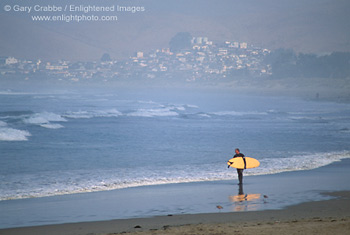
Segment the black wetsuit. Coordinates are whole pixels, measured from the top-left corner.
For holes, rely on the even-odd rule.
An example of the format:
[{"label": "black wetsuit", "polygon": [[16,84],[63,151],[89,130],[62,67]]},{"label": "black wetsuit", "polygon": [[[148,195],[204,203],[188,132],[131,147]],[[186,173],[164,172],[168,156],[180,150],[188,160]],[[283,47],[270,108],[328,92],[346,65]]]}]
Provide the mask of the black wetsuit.
[{"label": "black wetsuit", "polygon": [[242,157],[244,161],[244,165],[245,165],[244,169],[239,169],[237,168],[238,177],[239,181],[239,184],[242,184],[243,182],[243,170],[246,169],[246,163],[244,154],[240,153],[238,154],[236,154],[232,157],[234,158],[238,157]]}]

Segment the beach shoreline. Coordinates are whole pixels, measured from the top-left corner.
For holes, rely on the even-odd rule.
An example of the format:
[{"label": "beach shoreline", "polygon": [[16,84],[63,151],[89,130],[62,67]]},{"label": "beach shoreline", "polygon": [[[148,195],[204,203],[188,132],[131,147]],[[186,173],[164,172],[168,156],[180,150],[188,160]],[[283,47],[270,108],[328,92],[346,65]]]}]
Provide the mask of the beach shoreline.
[{"label": "beach shoreline", "polygon": [[329,234],[335,232],[343,234],[350,229],[350,190],[325,193],[334,198],[329,200],[308,202],[290,206],[281,210],[249,211],[241,212],[190,214],[159,216],[147,218],[122,219],[106,221],[73,223],[5,229],[0,229],[0,234],[4,235],[25,234],[29,235],[52,234],[80,235],[91,234],[191,234],[230,234],[233,230],[239,234],[253,234],[257,232],[260,234],[292,234],[298,231],[304,231],[305,235],[312,231],[318,234]]},{"label": "beach shoreline", "polygon": [[[193,234],[230,234],[230,229],[253,227],[252,231],[258,227],[266,226],[267,232],[273,226],[306,226],[317,223],[333,227],[337,223],[337,229],[345,227],[349,230],[350,218],[350,190],[348,182],[350,175],[350,159],[344,159],[322,167],[311,170],[285,172],[271,175],[245,176],[243,186],[237,186],[237,179],[226,181],[198,182],[139,187],[108,191],[50,197],[2,201],[0,205],[0,229],[0,235],[23,234],[67,234],[115,234],[127,232],[141,232],[145,234],[176,234],[178,229],[180,234],[192,233],[185,229],[194,230]],[[217,228],[226,230],[215,232]],[[218,209],[219,204],[223,209]],[[323,231],[329,231],[327,227]]]},{"label": "beach shoreline", "polygon": [[[95,231],[94,226],[101,227],[104,221],[115,221],[111,224],[121,224],[117,229],[109,233],[129,231],[140,223],[136,221],[147,221],[140,226],[144,229],[152,229],[153,220],[165,220],[162,226],[186,224],[194,218],[193,224],[205,222],[225,222],[225,216],[230,217],[232,212],[234,217],[231,221],[239,220],[247,212],[258,215],[265,213],[264,217],[271,211],[278,214],[284,214],[279,210],[303,203],[320,201],[321,208],[323,203],[335,200],[340,195],[332,195],[331,192],[349,192],[348,178],[350,177],[350,159],[344,159],[326,166],[311,170],[286,172],[270,175],[248,176],[244,177],[244,183],[241,187],[237,185],[237,179],[226,181],[200,182],[162,185],[149,186],[99,192],[30,199],[0,201],[0,208],[0,229],[0,234],[7,234],[11,231],[19,231],[23,229],[50,228],[54,230],[81,224],[85,225],[91,223],[88,227]],[[123,228],[125,221],[134,221],[135,225]],[[254,216],[247,216],[244,222],[250,221]],[[170,223],[175,218],[180,218],[179,222]],[[218,204],[223,208],[217,209]],[[197,220],[198,216],[204,220]],[[326,217],[332,216],[325,213]],[[103,234],[103,230],[97,234]],[[256,220],[262,219],[258,216]],[[217,221],[212,218],[219,218]],[[303,214],[300,218],[305,218]],[[150,223],[148,228],[146,223]]]}]

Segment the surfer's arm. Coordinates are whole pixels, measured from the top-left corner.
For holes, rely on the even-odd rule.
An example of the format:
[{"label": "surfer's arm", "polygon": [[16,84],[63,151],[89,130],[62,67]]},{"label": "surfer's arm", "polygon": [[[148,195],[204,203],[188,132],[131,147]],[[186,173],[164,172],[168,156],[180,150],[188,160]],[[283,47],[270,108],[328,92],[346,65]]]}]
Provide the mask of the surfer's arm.
[{"label": "surfer's arm", "polygon": [[[235,155],[231,158],[236,158],[238,156],[236,155]],[[228,165],[228,167],[229,169],[231,165]],[[231,164],[232,164],[232,163],[231,162]]]},{"label": "surfer's arm", "polygon": [[244,165],[244,169],[246,169],[246,162],[245,155],[243,154],[241,154],[241,156],[243,159]]}]

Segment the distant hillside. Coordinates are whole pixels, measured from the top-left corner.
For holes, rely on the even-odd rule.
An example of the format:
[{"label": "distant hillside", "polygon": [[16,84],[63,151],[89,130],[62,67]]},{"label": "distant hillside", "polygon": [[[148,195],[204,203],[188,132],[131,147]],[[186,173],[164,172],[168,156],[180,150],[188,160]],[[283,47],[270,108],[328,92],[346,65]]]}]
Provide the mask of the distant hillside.
[{"label": "distant hillside", "polygon": [[[120,4],[145,7],[146,11],[141,13],[117,13],[118,22],[88,22],[80,23],[72,22],[40,23],[31,21],[28,14],[13,12],[5,12],[2,7],[6,4],[1,2],[0,21],[0,56],[14,56],[20,58],[26,58],[82,60],[99,60],[104,53],[108,52],[114,60],[127,57],[139,50],[146,51],[153,49],[168,47],[169,40],[178,32],[189,32],[194,36],[206,36],[210,39],[218,42],[226,40],[244,41],[255,45],[272,49],[282,48],[291,48],[298,52],[313,53],[329,53],[335,51],[350,51],[350,15],[347,11],[350,7],[350,2],[345,0],[297,0],[293,1],[281,0],[223,0],[219,1],[201,0],[185,0],[167,1],[159,0],[137,1],[121,1],[75,0],[73,4],[94,4],[99,6],[103,5]],[[48,4],[53,1],[31,0],[31,4]],[[72,1],[62,0],[55,4],[72,4]]]}]

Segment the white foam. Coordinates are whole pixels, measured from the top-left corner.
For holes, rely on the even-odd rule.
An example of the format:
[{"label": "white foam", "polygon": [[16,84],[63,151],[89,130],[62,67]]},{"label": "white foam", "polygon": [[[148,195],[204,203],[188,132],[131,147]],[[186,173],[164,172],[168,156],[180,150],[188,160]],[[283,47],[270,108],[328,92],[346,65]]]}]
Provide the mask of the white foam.
[{"label": "white foam", "polygon": [[118,117],[122,115],[123,114],[116,109],[108,109],[106,110],[101,110],[83,111],[79,111],[67,112],[61,116],[68,118],[77,119],[88,119],[98,117]]},{"label": "white foam", "polygon": [[180,112],[186,111],[186,108],[198,108],[194,105],[175,105],[171,104],[167,105],[161,105],[156,103],[152,101],[138,101],[136,102],[148,105],[152,105],[152,107],[146,108],[140,108],[130,112],[126,113],[121,112],[116,109],[98,110],[88,110],[70,111],[63,114],[62,113],[62,117],[66,118],[79,119],[88,119],[98,117],[117,117],[125,115],[131,117],[161,117],[178,116]]},{"label": "white foam", "polygon": [[[23,187],[10,189],[6,188],[0,192],[0,200],[21,199],[25,198],[40,197],[80,193],[103,191],[126,188],[144,186],[192,182],[218,180],[218,177],[205,171],[200,171],[200,167],[182,166],[172,166],[159,169],[153,169],[151,168],[127,170],[123,169],[116,170],[94,171],[83,171],[67,172],[41,173],[39,177],[32,174],[22,175],[22,179],[12,179],[12,181],[20,182]],[[227,170],[224,174],[231,175]],[[199,174],[193,175],[193,172],[199,172]],[[212,170],[212,165],[207,168]]]},{"label": "white foam", "polygon": [[148,108],[143,108],[137,109],[137,110],[126,114],[127,116],[138,117],[166,117],[177,116],[186,111],[186,109],[190,108],[195,109],[193,108],[198,108],[198,106],[185,104],[157,104],[152,102],[148,104],[155,104],[155,106]]},{"label": "white foam", "polygon": [[105,110],[97,111],[95,113],[95,117],[117,117],[122,115],[122,113],[115,109],[107,109],[109,110]]},{"label": "white foam", "polygon": [[60,115],[53,113],[47,112],[44,112],[40,113],[36,113],[24,119],[24,122],[30,124],[47,124],[51,122],[51,121],[56,122],[66,122],[67,120]]},{"label": "white foam", "polygon": [[320,153],[293,156],[286,158],[276,158],[268,159],[268,158],[260,160],[261,166],[258,168],[254,169],[253,173],[254,175],[269,174],[274,174],[284,172],[304,170],[310,170],[325,166],[330,164],[334,162],[341,161],[339,160],[350,158],[350,152],[345,151],[343,152]]},{"label": "white foam", "polygon": [[207,118],[211,118],[211,116],[205,113],[199,113],[198,116]]},{"label": "white foam", "polygon": [[175,106],[174,109],[176,109],[180,111],[184,111],[187,109],[183,106]]},{"label": "white foam", "polygon": [[326,123],[329,121],[327,120],[322,117],[318,116],[319,117],[313,117],[301,116],[297,117],[299,116],[293,116],[289,118],[291,120],[300,122],[311,123]]},{"label": "white foam", "polygon": [[191,108],[199,109],[198,108],[200,107],[196,105],[187,104],[186,107]]},{"label": "white foam", "polygon": [[[164,166],[160,168],[146,167],[123,168],[108,170],[96,170],[92,171],[88,170],[64,171],[54,172],[42,172],[39,174],[27,174],[7,178],[8,185],[16,185],[16,182],[21,182],[21,187],[6,188],[0,188],[0,200],[18,199],[23,198],[40,197],[79,193],[102,191],[134,187],[167,184],[207,181],[228,180],[237,178],[237,172],[227,168],[226,162],[218,162],[214,164],[178,165]],[[343,159],[350,158],[350,152],[335,152],[331,153],[324,153],[294,156],[287,158],[273,158],[259,159],[262,165],[257,168],[246,170],[245,175],[259,175],[274,174],[282,172],[313,169],[330,164]],[[0,175],[0,181],[2,180]]]},{"label": "white foam", "polygon": [[253,111],[249,112],[245,112],[229,111],[221,111],[212,113],[211,114],[219,116],[236,116],[253,115],[266,115],[269,113],[263,112],[257,112]]},{"label": "white foam", "polygon": [[171,105],[165,106],[162,107],[167,107],[171,109],[179,110],[180,111],[184,111],[189,108],[190,109],[198,109],[199,107],[195,105],[187,104],[175,104]]},{"label": "white foam", "polygon": [[0,127],[8,126],[7,125],[7,123],[3,121],[0,120]]},{"label": "white foam", "polygon": [[165,108],[151,109],[138,109],[137,111],[127,114],[128,116],[139,117],[159,117],[174,116],[178,116],[179,114],[168,107],[163,107]]},{"label": "white foam", "polygon": [[41,124],[40,126],[45,128],[52,129],[57,129],[64,128],[64,126],[60,124],[57,124],[48,123],[44,124]]},{"label": "white foam", "polygon": [[137,101],[138,103],[145,104],[158,104],[156,102],[152,101],[146,101],[141,100]]},{"label": "white foam", "polygon": [[63,116],[67,118],[79,119],[88,118],[86,119],[94,117],[92,114],[87,111],[78,111],[74,112],[68,112],[63,115]]},{"label": "white foam", "polygon": [[31,135],[28,131],[15,129],[7,127],[0,127],[0,141],[27,141],[28,139],[27,137],[31,136]]},{"label": "white foam", "polygon": [[41,113],[36,113],[29,116],[27,116],[22,120],[26,123],[29,124],[38,125],[45,128],[52,129],[57,129],[65,127],[61,124],[53,123],[50,122],[66,122],[67,120],[63,117],[60,115],[54,113],[48,112],[43,112]]}]

